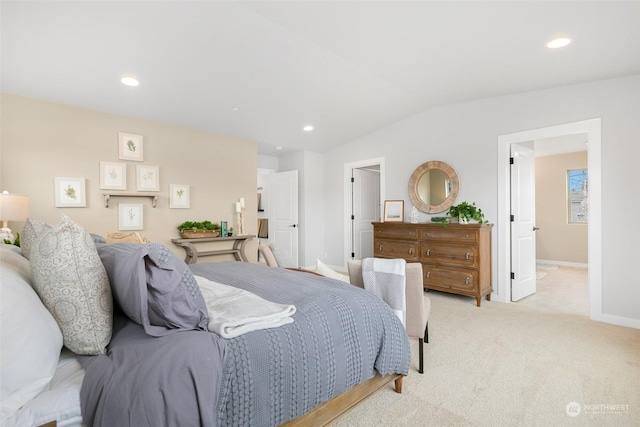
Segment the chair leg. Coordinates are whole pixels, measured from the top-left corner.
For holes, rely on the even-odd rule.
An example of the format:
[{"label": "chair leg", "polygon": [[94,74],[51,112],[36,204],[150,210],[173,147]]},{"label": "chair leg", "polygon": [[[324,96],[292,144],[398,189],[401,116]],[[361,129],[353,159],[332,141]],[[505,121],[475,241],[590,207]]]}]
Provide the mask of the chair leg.
[{"label": "chair leg", "polygon": [[424,373],[424,357],[423,352],[424,342],[422,338],[419,338],[419,365],[418,372],[422,374]]},{"label": "chair leg", "polygon": [[428,321],[425,328],[424,342],[429,343],[428,334]]}]

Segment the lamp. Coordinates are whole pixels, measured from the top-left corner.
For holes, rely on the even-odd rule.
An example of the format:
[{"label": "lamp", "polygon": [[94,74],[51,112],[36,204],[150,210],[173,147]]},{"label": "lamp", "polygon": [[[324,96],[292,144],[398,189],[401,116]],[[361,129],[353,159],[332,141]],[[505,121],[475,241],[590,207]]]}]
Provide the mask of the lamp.
[{"label": "lamp", "polygon": [[22,221],[26,219],[29,213],[29,198],[27,195],[11,194],[7,191],[3,191],[0,195],[0,220],[2,220],[2,228],[0,228],[0,243],[7,239],[12,245],[14,241],[14,237],[11,231],[8,227],[7,221]]}]

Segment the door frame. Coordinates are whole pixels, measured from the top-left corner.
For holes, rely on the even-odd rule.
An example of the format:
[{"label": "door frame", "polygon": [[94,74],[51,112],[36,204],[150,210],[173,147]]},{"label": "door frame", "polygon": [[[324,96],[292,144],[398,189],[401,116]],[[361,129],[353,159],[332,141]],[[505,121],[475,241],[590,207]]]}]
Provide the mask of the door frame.
[{"label": "door frame", "polygon": [[602,198],[601,185],[601,118],[587,120],[519,132],[498,136],[498,209],[497,232],[497,286],[494,292],[496,299],[501,302],[511,302],[510,269],[511,262],[510,191],[510,166],[509,161],[511,144],[572,134],[586,133],[588,144],[589,194],[588,253],[589,309],[589,316],[592,320],[603,321],[602,304],[602,249],[601,245],[602,227],[601,202]]},{"label": "door frame", "polygon": [[344,196],[344,252],[343,263],[342,267],[346,269],[347,265],[347,260],[350,259],[351,237],[353,233],[352,226],[352,222],[350,218],[351,212],[352,196],[350,179],[352,175],[352,170],[366,167],[379,166],[380,176],[380,197],[381,207],[380,218],[382,218],[382,204],[385,199],[386,192],[385,189],[385,157],[371,159],[345,163],[344,166],[344,188],[343,192]]}]

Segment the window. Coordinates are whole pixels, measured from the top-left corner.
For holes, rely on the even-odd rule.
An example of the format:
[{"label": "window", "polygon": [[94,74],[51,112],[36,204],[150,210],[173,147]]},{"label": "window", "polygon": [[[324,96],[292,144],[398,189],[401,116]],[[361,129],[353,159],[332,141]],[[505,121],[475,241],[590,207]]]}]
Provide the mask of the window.
[{"label": "window", "polygon": [[588,169],[580,169],[578,170],[567,170],[568,200],[568,223],[588,223]]}]

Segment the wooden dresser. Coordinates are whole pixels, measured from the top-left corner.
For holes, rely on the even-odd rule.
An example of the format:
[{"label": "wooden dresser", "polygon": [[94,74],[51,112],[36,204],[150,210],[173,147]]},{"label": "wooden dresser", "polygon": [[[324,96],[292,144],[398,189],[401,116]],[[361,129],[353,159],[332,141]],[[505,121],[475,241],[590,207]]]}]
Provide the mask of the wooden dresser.
[{"label": "wooden dresser", "polygon": [[382,258],[403,258],[409,262],[421,262],[423,266],[423,288],[476,297],[476,305],[480,308],[482,297],[486,297],[489,301],[492,290],[491,277],[491,236],[492,224],[450,224],[446,227],[437,223],[416,224],[396,222],[376,223],[374,225],[374,256]]}]

